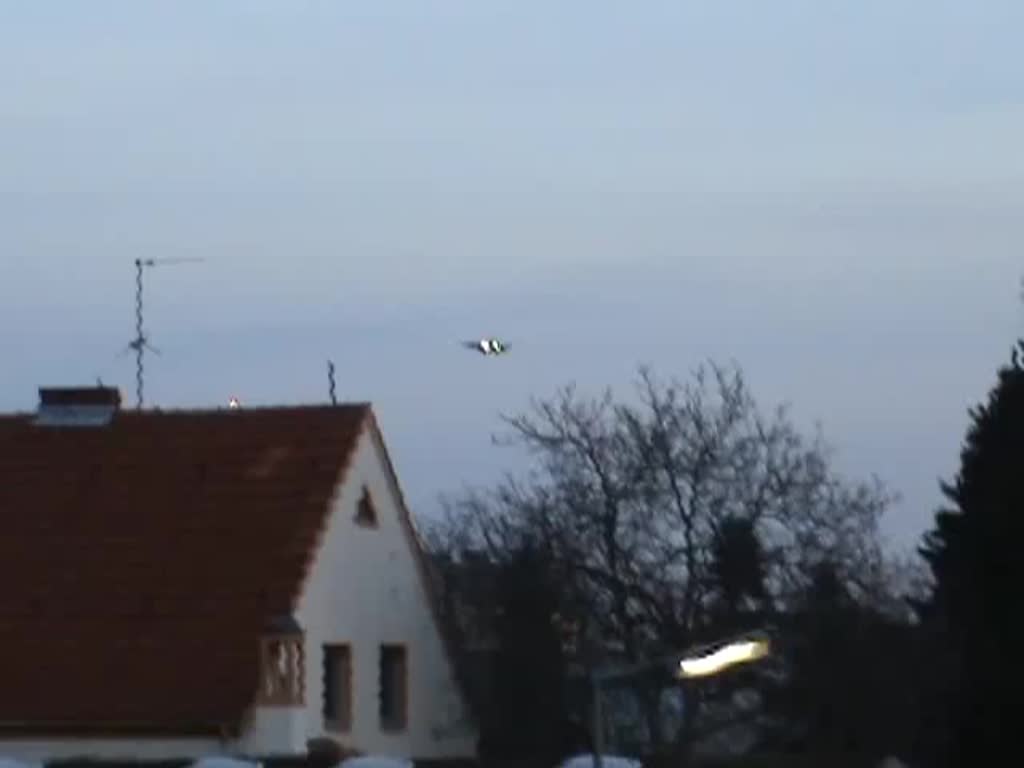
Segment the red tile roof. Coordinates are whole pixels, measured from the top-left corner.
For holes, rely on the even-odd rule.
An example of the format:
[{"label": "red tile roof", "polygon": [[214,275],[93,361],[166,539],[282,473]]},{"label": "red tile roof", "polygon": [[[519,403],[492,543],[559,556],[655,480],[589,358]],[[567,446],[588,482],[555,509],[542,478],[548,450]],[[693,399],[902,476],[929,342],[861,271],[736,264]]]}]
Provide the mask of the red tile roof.
[{"label": "red tile roof", "polygon": [[336,485],[342,477],[359,436],[373,420],[368,404],[331,407],[276,408],[194,412],[119,412],[110,426],[71,428],[34,426],[31,416],[0,416],[0,713],[0,727],[121,730],[132,726],[162,730],[237,727],[257,691],[259,638],[273,617],[291,613],[316,549]]}]

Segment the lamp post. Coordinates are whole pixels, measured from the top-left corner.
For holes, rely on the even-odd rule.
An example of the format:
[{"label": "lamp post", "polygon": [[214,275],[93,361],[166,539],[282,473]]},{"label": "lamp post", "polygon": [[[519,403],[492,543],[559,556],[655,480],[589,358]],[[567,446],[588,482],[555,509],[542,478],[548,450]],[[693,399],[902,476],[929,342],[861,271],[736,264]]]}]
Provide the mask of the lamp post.
[{"label": "lamp post", "polygon": [[770,654],[770,643],[766,637],[759,637],[747,634],[737,639],[699,647],[692,650],[640,663],[623,668],[608,668],[595,670],[591,675],[592,691],[592,731],[594,768],[602,768],[602,755],[604,748],[604,726],[601,690],[603,685],[612,681],[630,679],[656,668],[668,666],[677,670],[675,674],[680,679],[696,679],[714,676],[735,666],[753,662],[764,658]]}]

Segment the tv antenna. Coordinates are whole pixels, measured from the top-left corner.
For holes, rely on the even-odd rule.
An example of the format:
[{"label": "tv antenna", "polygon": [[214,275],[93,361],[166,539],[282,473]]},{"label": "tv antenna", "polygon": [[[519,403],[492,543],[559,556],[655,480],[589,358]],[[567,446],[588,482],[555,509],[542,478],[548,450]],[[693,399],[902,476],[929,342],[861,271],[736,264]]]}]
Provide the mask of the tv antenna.
[{"label": "tv antenna", "polygon": [[202,258],[167,258],[165,259],[135,259],[134,263],[136,268],[136,335],[124,351],[134,351],[136,359],[136,381],[137,409],[141,410],[144,403],[144,354],[147,349],[158,355],[159,351],[149,343],[147,335],[144,330],[143,317],[143,273],[146,268],[151,267],[206,261]]},{"label": "tv antenna", "polygon": [[337,405],[335,371],[335,367],[334,362],[329,360],[327,364],[328,370],[329,392],[330,398],[332,405]]}]

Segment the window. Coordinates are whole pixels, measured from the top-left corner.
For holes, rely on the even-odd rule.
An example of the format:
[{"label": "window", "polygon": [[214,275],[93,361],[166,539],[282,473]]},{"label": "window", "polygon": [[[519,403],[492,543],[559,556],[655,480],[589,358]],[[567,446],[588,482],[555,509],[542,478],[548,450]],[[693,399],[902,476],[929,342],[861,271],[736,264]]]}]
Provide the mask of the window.
[{"label": "window", "polygon": [[357,524],[367,527],[377,527],[377,515],[374,503],[367,486],[363,486],[362,495],[358,503],[355,519]]},{"label": "window", "polygon": [[261,641],[261,674],[260,703],[269,706],[292,706],[304,703],[304,690],[302,673],[303,657],[303,644],[301,636],[275,634],[266,636]]},{"label": "window", "polygon": [[405,647],[401,645],[382,645],[380,651],[380,690],[379,705],[380,725],[382,730],[403,730],[407,725],[408,683],[407,655]]},{"label": "window", "polygon": [[323,654],[324,695],[323,700],[323,711],[325,726],[328,730],[349,731],[352,726],[352,662],[350,646],[345,644],[324,645]]}]

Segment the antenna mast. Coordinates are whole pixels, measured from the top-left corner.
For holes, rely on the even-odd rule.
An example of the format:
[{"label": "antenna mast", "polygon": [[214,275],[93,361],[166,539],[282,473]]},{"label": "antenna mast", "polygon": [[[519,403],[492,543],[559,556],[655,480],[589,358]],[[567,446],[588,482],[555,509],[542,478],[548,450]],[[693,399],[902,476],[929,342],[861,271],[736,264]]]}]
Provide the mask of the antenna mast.
[{"label": "antenna mast", "polygon": [[202,262],[203,258],[171,258],[167,259],[135,259],[136,275],[136,335],[127,347],[136,352],[136,390],[137,400],[136,409],[141,410],[144,403],[144,355],[146,348],[158,354],[157,350],[150,345],[144,331],[143,314],[143,273],[145,268],[161,265]]}]

